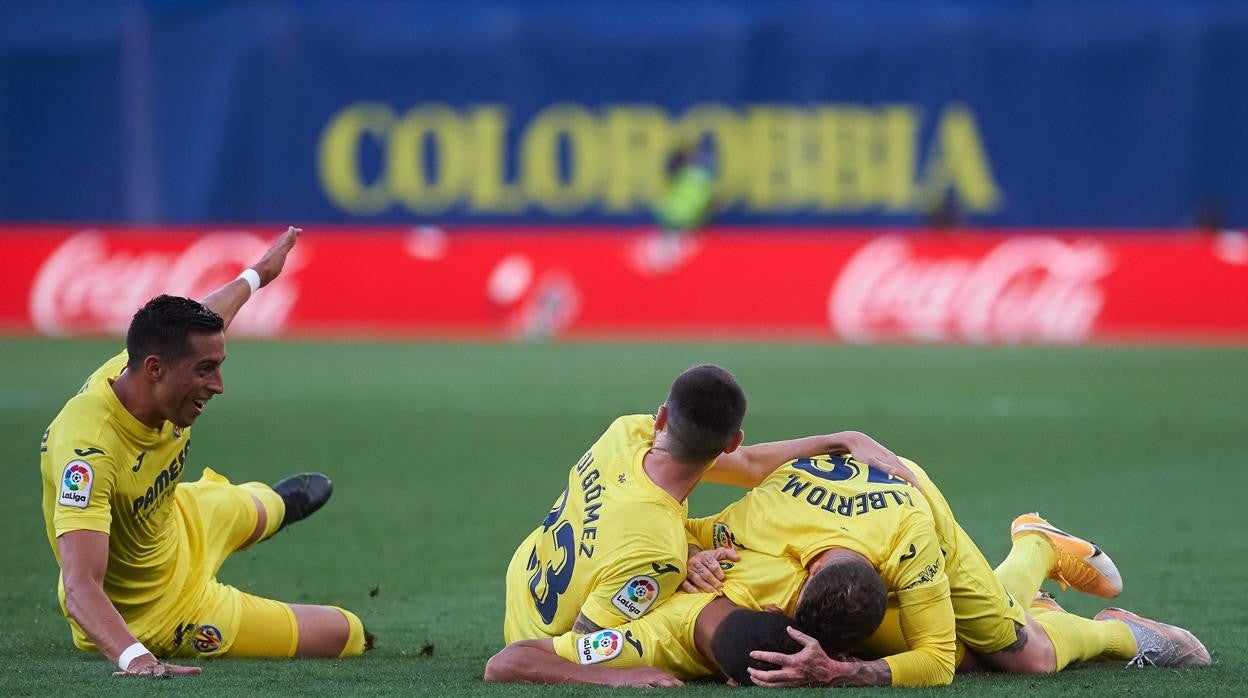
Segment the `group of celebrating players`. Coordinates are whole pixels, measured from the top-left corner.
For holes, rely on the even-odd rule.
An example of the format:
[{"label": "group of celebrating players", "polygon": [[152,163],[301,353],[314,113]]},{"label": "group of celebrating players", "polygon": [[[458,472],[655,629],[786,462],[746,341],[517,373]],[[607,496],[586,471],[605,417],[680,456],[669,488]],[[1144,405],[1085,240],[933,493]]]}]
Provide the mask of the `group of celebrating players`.
[{"label": "group of celebrating players", "polygon": [[[943,685],[958,671],[1052,672],[1084,660],[1177,667],[1209,665],[1210,654],[1190,632],[1111,607],[1090,620],[1066,612],[1039,588],[1044,579],[1110,599],[1123,589],[1118,569],[1098,547],[1027,513],[1012,522],[1012,550],[995,571],[958,523],[940,491],[924,471],[858,431],[742,446],[746,395],[728,370],[701,364],[679,375],[656,414],[617,418],[569,472],[566,487],[543,522],[518,547],[506,572],[505,648],[485,665],[486,681],[656,686],[721,675],[732,683],[771,686]],[[223,391],[224,329],[251,295],[278,276],[301,231],[290,227],[255,265],[199,302],[174,296],[156,297],[136,313],[127,333],[126,350],[97,369],[46,430],[40,452],[47,537],[61,568],[60,599],[77,648],[101,651],[125,675],[194,674],[201,669],[161,661],[181,657],[341,657],[361,655],[372,642],[358,617],[346,609],[266,600],[217,581],[216,573],[229,554],[257,543],[324,506],[333,489],[325,476],[306,472],[274,484],[234,484],[206,467],[199,481],[182,484],[193,424],[209,399]],[[703,480],[753,489],[716,515],[689,520],[687,496]]]}]

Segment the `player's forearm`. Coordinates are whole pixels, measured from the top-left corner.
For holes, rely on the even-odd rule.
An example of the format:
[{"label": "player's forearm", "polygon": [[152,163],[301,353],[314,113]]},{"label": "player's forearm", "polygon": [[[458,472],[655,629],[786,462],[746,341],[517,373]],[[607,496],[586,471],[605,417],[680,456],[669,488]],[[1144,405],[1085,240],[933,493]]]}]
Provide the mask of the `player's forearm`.
[{"label": "player's forearm", "polygon": [[251,291],[247,282],[240,278],[236,278],[201,299],[201,303],[221,316],[227,329],[238,312],[250,297]]},{"label": "player's forearm", "polygon": [[851,447],[847,435],[857,435],[859,432],[839,432],[834,434],[813,436],[773,442],[768,442],[741,447],[732,453],[719,456],[715,465],[704,477],[706,481],[748,488],[758,486],[773,472],[785,463],[798,458],[806,458],[831,453],[847,452]]},{"label": "player's forearm", "polygon": [[103,587],[86,580],[76,583],[66,580],[65,585],[66,608],[69,615],[82,629],[87,636],[111,662],[116,663],[122,652],[137,641],[128,628],[124,620],[103,591]]},{"label": "player's forearm", "polygon": [[606,667],[581,665],[572,663],[553,653],[539,648],[520,644],[514,644],[508,646],[489,660],[485,668],[484,681],[491,682],[545,684],[565,684],[614,685],[613,676],[619,671]]},{"label": "player's forearm", "polygon": [[889,667],[892,684],[901,687],[917,687],[949,685],[954,680],[954,661],[953,656],[948,657],[948,661],[931,653],[922,651],[909,651],[878,660],[878,663],[884,663]]},{"label": "player's forearm", "polygon": [[816,667],[814,672],[816,684],[831,687],[848,687],[889,686],[893,685],[892,669],[885,660],[840,662],[831,659],[827,664]]}]

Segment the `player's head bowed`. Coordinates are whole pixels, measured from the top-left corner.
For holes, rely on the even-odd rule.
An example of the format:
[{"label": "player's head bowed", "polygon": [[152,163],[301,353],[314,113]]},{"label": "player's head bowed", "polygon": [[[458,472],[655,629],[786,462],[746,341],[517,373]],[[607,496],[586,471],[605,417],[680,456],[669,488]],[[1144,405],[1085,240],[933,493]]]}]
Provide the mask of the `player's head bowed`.
[{"label": "player's head bowed", "polygon": [[808,579],[800,595],[795,615],[799,624],[810,629],[810,633],[829,654],[843,653],[867,638],[878,628],[884,616],[887,604],[887,590],[881,577],[871,564],[859,557],[835,557]]},{"label": "player's head bowed", "polygon": [[776,669],[775,665],[752,658],[749,654],[754,651],[764,651],[791,654],[801,650],[801,646],[789,634],[786,628],[793,627],[800,629],[796,621],[780,613],[756,611],[741,609],[728,614],[716,629],[711,638],[711,652],[716,663],[725,676],[733,679],[742,686],[752,686],[753,682],[747,670],[751,667],[758,669]]},{"label": "player's head bowed", "polygon": [[709,461],[724,452],[738,438],[746,409],[745,393],[730,372],[720,366],[702,363],[681,373],[672,385],[665,403],[667,414],[668,445],[674,456],[681,461],[693,463]]}]

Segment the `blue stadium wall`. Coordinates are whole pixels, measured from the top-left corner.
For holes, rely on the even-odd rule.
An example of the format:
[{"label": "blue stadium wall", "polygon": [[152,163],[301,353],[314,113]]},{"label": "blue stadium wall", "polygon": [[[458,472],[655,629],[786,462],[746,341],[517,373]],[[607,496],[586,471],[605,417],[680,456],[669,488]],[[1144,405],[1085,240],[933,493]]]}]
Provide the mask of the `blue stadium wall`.
[{"label": "blue stadium wall", "polygon": [[1202,219],[1236,227],[1248,224],[1248,2],[384,2],[167,1],[161,2],[9,2],[0,7],[0,219],[12,221],[447,223],[452,224],[645,224],[668,153],[678,144],[698,142],[715,156],[721,224],[918,225],[943,204],[977,226],[1177,227]]}]

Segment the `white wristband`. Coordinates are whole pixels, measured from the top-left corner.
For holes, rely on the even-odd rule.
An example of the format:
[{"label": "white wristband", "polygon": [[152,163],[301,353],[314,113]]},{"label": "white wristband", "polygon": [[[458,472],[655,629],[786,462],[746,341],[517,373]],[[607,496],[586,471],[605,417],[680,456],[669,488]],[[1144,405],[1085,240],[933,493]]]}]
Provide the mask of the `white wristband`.
[{"label": "white wristband", "polygon": [[135,642],[124,650],[119,657],[118,662],[119,668],[123,671],[127,671],[130,664],[137,658],[145,654],[151,653],[141,642]]},{"label": "white wristband", "polygon": [[237,278],[245,280],[249,286],[251,294],[255,294],[260,288],[261,284],[259,275],[253,268],[245,268]]}]

